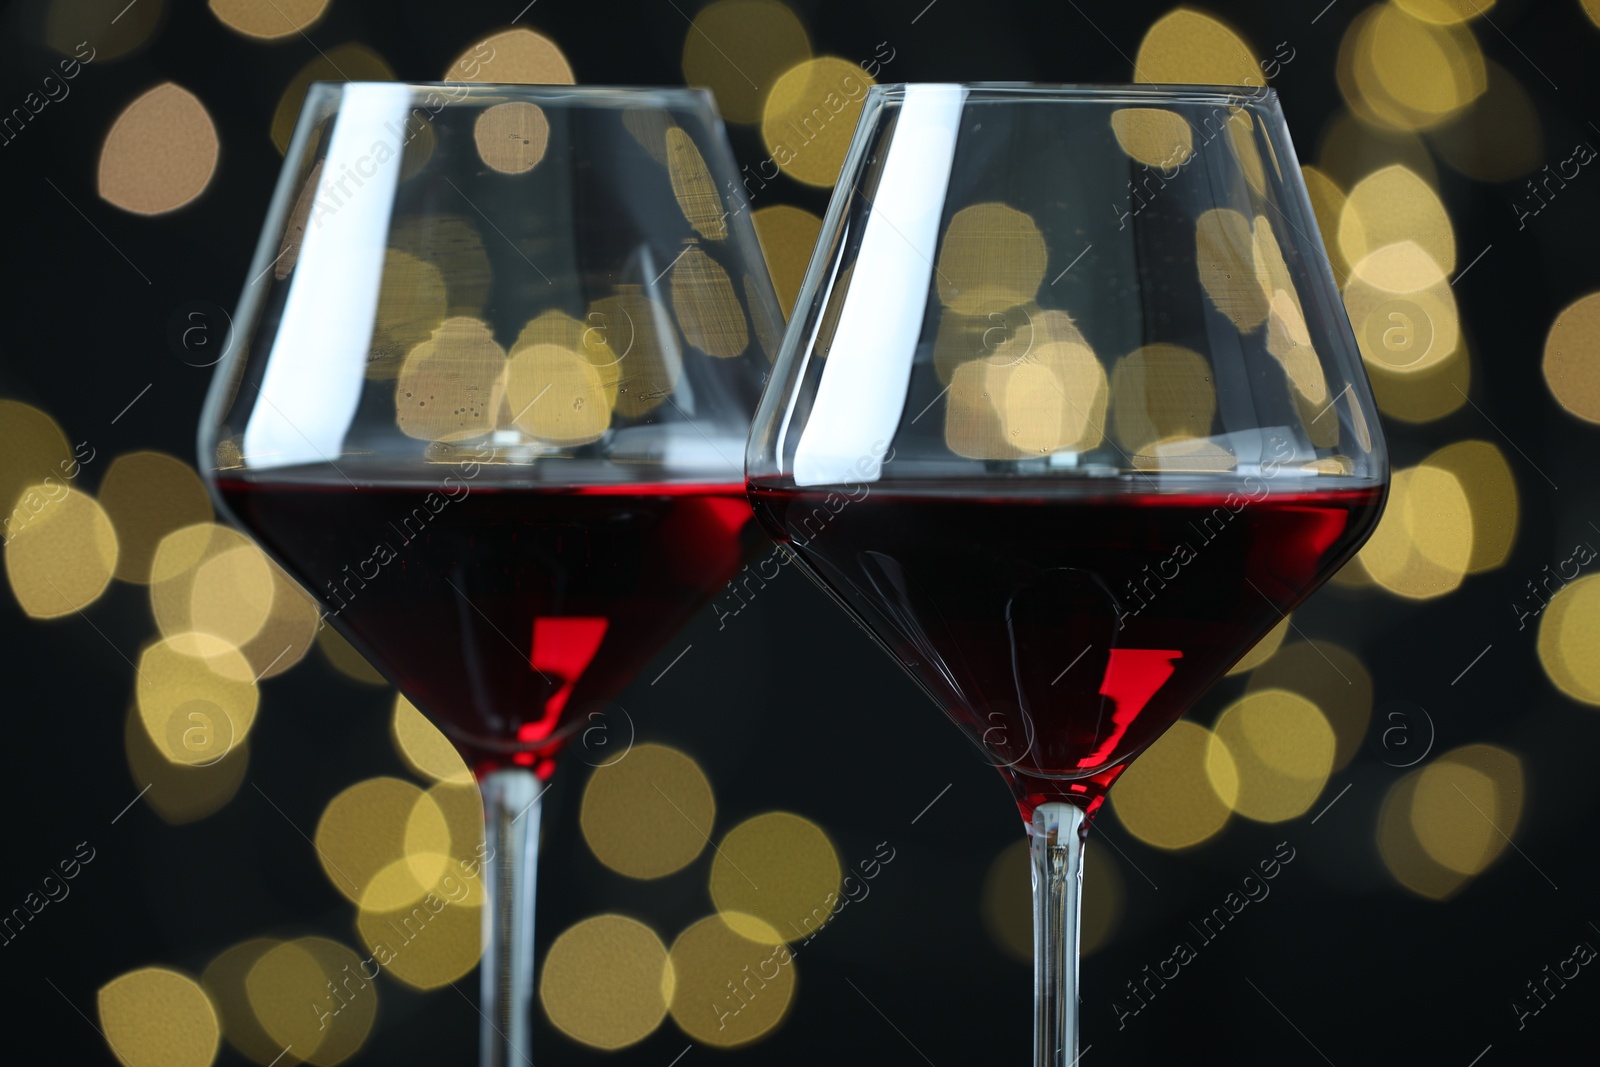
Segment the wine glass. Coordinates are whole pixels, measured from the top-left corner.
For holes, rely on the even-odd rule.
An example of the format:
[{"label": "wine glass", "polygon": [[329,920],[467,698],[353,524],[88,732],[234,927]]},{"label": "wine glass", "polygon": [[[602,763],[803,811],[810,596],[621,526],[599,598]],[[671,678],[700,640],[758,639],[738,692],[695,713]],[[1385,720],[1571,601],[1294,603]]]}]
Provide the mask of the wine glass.
[{"label": "wine glass", "polygon": [[746,450],[748,488],[758,520],[969,736],[1010,785],[1030,836],[1034,877],[1035,1064],[1062,1067],[1077,1059],[1077,924],[1083,835],[1115,778],[1245,653],[1356,551],[1379,520],[1388,468],[1373,403],[1274,92],[1199,86],[1051,87],[988,84],[877,86],[870,91]]},{"label": "wine glass", "polygon": [[748,214],[734,194],[737,171],[712,99],[702,91],[393,83],[316,84],[306,99],[200,426],[199,463],[222,507],[320,600],[326,618],[456,744],[480,780],[487,819],[481,1063],[499,1065],[525,1061],[532,985],[533,874],[540,794],[563,745],[604,725],[595,721],[695,610],[732,576],[746,555],[749,511],[737,458],[783,322]]}]

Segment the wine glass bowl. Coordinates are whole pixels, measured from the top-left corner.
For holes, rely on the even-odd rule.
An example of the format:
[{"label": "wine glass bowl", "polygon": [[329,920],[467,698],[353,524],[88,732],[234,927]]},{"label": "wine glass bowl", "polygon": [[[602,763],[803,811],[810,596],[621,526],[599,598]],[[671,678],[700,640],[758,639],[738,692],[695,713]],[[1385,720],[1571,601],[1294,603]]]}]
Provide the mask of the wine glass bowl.
[{"label": "wine glass bowl", "polygon": [[507,1064],[525,1059],[532,979],[532,862],[537,843],[538,801],[561,748],[589,728],[688,618],[731,578],[753,546],[739,455],[783,322],[744,203],[732,196],[738,171],[707,92],[445,84],[319,83],[309,91],[200,425],[199,463],[224,511],[249,531],[320,601],[324,616],[463,751],[484,790],[490,860],[483,981],[482,1063]]},{"label": "wine glass bowl", "polygon": [[1008,780],[1034,843],[1039,1005],[1036,1063],[1065,1065],[1076,1054],[1075,939],[1078,839],[1117,775],[1258,641],[1351,557],[1378,522],[1388,469],[1373,402],[1274,91],[1198,86],[907,85],[871,89],[746,450],[747,483],[758,520],[946,712]]}]

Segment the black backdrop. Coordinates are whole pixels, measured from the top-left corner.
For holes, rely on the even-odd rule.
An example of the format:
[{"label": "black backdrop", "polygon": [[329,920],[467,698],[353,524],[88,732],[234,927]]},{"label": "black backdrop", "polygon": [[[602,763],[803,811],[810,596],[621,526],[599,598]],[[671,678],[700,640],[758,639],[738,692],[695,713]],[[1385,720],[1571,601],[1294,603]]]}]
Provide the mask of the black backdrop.
[{"label": "black backdrop", "polygon": [[[1600,944],[1592,818],[1600,792],[1589,769],[1600,717],[1560,694],[1541,670],[1531,629],[1518,634],[1506,606],[1600,516],[1594,428],[1560,411],[1538,371],[1546,331],[1558,310],[1599,285],[1600,185],[1579,178],[1539,225],[1517,230],[1517,184],[1478,183],[1439,168],[1464,261],[1493,246],[1457,290],[1474,355],[1473,405],[1426,426],[1389,426],[1394,462],[1405,466],[1454,439],[1492,440],[1512,463],[1522,521],[1511,561],[1438,601],[1323,594],[1295,617],[1302,630],[1355,649],[1375,678],[1377,704],[1407,699],[1430,710],[1441,748],[1488,740],[1522,757],[1528,789],[1515,849],[1446,904],[1414,897],[1387,875],[1373,840],[1380,803],[1397,775],[1372,739],[1324,795],[1351,786],[1325,818],[1268,826],[1238,820],[1204,847],[1177,855],[1142,846],[1109,817],[1100,828],[1123,852],[1124,914],[1113,939],[1082,966],[1088,1062],[1559,1064],[1589,1061],[1600,979],[1583,973],[1520,1031],[1509,1003],[1580,940]],[[723,633],[705,611],[685,637],[696,649],[659,686],[638,685],[624,699],[646,738],[680,746],[701,761],[717,791],[720,828],[772,808],[797,811],[825,826],[846,863],[887,839],[898,851],[870,897],[806,950],[790,1017],[761,1043],[729,1053],[695,1046],[679,1061],[1023,1063],[1030,1045],[1030,971],[995,948],[979,917],[982,882],[993,858],[1020,833],[1004,787],[902,676],[802,578],[785,574]],[[197,974],[220,949],[249,936],[316,932],[349,941],[349,912],[282,816],[311,827],[330,796],[362,777],[401,771],[387,735],[390,692],[353,685],[316,658],[265,686],[246,787],[218,815],[174,828],[140,805],[110,824],[135,794],[121,739],[134,678],[125,661],[151,634],[145,590],[117,582],[85,618],[32,621],[4,597],[3,907],[10,908],[83,839],[98,851],[68,899],[49,908],[0,954],[7,992],[0,1046],[51,1063],[110,1061],[92,1024],[95,989],[116,975],[155,962]],[[231,33],[199,3],[170,4],[153,39],[133,56],[84,68],[69,99],[50,107],[0,152],[8,266],[0,331],[0,394],[36,405],[108,456],[148,448],[188,457],[209,372],[188,366],[170,340],[176,315],[195,302],[232,307],[281,161],[266,132],[283,86],[316,53],[300,36],[265,45]],[[893,80],[1117,81],[1163,2],[795,1],[818,53],[863,58],[890,41]],[[94,169],[105,130],[133,96],[170,79],[203,99],[221,133],[222,157],[207,193],[180,212],[150,219],[121,212],[96,197]],[[1552,162],[1577,140],[1599,141],[1600,35],[1573,0],[1502,0],[1472,32],[1536,101]],[[594,861],[575,825],[585,768],[573,767],[549,793],[538,920],[544,936],[608,909],[641,916],[666,937],[707,913],[704,854],[683,878],[627,883]],[[540,2],[521,20],[559,42],[583,83],[678,84],[690,2]],[[321,47],[361,40],[405,78],[431,79],[474,41],[509,24],[521,2],[337,1],[307,36]],[[1212,1],[1263,57],[1287,40],[1298,54],[1276,81],[1304,162],[1341,102],[1333,74],[1339,41],[1360,3]],[[390,982],[362,1063],[472,1063],[479,1020],[471,1003],[448,990],[422,995]],[[1283,840],[1297,851],[1267,902],[1252,909],[1122,1030],[1110,1000]],[[0,51],[0,104],[20,102],[58,58],[37,40],[43,2],[9,4]],[[538,1016],[535,1061],[669,1064],[690,1042],[671,1023],[614,1058],[569,1042]],[[826,195],[781,178],[771,199],[822,212]],[[751,127],[731,129],[742,163],[765,155]],[[1205,723],[1240,689],[1231,681],[1193,713]],[[1460,685],[1451,681],[1486,643],[1493,648]],[[105,467],[84,473],[91,492]]]}]

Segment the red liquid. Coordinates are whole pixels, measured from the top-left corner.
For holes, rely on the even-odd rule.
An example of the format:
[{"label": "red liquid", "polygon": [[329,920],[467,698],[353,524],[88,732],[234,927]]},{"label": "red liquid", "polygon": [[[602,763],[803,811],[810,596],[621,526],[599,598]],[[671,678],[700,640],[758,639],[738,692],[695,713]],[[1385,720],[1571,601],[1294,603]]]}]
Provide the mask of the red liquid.
[{"label": "red liquid", "polygon": [[769,533],[792,548],[803,567],[876,637],[1008,778],[1026,819],[1040,802],[1066,800],[1094,811],[1114,778],[1288,612],[1325,581],[1359,547],[1378,519],[1384,492],[1371,488],[1303,493],[1276,490],[1253,502],[1225,491],[1177,494],[1115,492],[1096,495],[1039,484],[1002,496],[905,490],[875,486],[855,501],[832,489],[750,488],[756,514]]},{"label": "red liquid", "polygon": [[674,634],[736,571],[743,558],[741,533],[751,515],[741,486],[732,485],[636,485],[584,487],[475,487],[451,500],[429,489],[227,480],[217,487],[236,517],[322,602],[332,623],[461,747],[480,774],[509,762],[549,774],[553,753],[597,711],[603,711]]}]

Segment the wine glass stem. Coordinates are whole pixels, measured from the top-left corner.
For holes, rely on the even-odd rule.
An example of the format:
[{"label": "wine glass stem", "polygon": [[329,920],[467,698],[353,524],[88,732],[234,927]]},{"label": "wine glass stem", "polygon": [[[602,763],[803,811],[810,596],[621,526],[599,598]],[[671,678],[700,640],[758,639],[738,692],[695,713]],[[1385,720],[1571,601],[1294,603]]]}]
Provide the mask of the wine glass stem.
[{"label": "wine glass stem", "polygon": [[511,1067],[532,1062],[529,1046],[530,1017],[533,981],[535,876],[542,783],[532,772],[515,768],[492,772],[480,781],[486,817],[486,840],[490,850],[482,871],[486,896],[484,911],[484,948],[481,965],[480,1067]]},{"label": "wine glass stem", "polygon": [[1031,851],[1034,907],[1034,954],[1035,998],[1034,1067],[1073,1067],[1079,1056],[1079,1004],[1077,990],[1082,848],[1087,829],[1087,819],[1081,808],[1065,803],[1044,803],[1034,810],[1031,828]]}]

